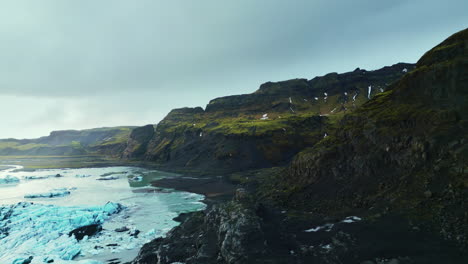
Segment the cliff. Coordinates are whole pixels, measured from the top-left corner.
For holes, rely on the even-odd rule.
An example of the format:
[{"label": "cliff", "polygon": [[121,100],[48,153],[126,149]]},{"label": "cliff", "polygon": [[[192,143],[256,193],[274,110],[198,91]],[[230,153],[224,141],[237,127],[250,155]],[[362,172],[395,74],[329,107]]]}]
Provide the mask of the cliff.
[{"label": "cliff", "polygon": [[378,208],[388,212],[396,212],[406,215],[411,221],[423,223],[428,228],[448,239],[457,241],[463,248],[468,246],[468,217],[466,212],[468,201],[467,147],[468,123],[467,101],[468,97],[468,30],[464,30],[452,36],[428,52],[419,60],[415,69],[389,88],[389,90],[377,96],[352,113],[345,116],[341,121],[336,130],[313,147],[300,153],[283,173],[272,179],[274,183],[266,191],[271,198],[289,207],[298,208],[320,214],[327,214],[359,210],[374,210]]},{"label": "cliff", "polygon": [[222,97],[210,101],[205,110],[201,108],[185,108],[172,110],[156,127],[154,133],[148,130],[144,140],[131,140],[122,157],[125,159],[144,160],[159,164],[162,169],[208,173],[222,173],[284,165],[296,154],[305,148],[312,146],[323,138],[341,117],[345,113],[353,111],[360,105],[374,96],[387,90],[390,84],[414,68],[413,64],[400,63],[374,71],[358,70],[342,74],[332,73],[309,80],[299,79],[273,83],[269,82],[264,84],[255,92],[251,94]]}]

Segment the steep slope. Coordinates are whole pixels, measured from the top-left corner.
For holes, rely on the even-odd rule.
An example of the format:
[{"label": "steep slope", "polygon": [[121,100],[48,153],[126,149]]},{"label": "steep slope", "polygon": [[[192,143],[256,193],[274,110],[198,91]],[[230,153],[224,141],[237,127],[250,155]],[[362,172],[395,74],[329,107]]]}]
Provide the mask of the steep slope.
[{"label": "steep slope", "polygon": [[35,139],[25,139],[21,140],[13,139],[0,139],[0,155],[17,155],[40,156],[80,155],[93,153],[119,156],[125,148],[128,137],[131,131],[135,127],[114,127],[112,128],[99,128],[83,130],[74,130],[54,131],[48,136]]},{"label": "steep slope", "polygon": [[389,89],[344,118],[340,123],[336,131],[313,147],[300,153],[294,160],[288,169],[269,182],[264,190],[270,197],[286,206],[323,214],[329,214],[360,210],[401,213],[415,223],[419,223],[429,229],[434,231],[448,239],[454,240],[464,247],[468,246],[468,146],[467,142],[468,126],[468,30],[464,30],[452,36],[428,52],[418,61],[416,69],[406,75]]},{"label": "steep slope", "polygon": [[[298,79],[274,83],[270,82],[264,84],[255,92],[251,94],[231,96],[214,99],[207,105],[205,111],[201,107],[176,109],[172,111],[157,125],[151,140],[132,141],[124,152],[123,159],[142,159],[160,164],[166,169],[211,172],[227,172],[275,166],[285,164],[299,151],[318,142],[344,113],[351,111],[374,96],[386,90],[389,85],[414,68],[412,64],[400,63],[374,71],[359,70],[341,74],[333,73],[310,80]],[[149,130],[148,135],[153,134]],[[137,150],[136,145],[140,146]]]},{"label": "steep slope", "polygon": [[238,190],[233,201],[215,206],[207,211],[194,214],[168,233],[167,237],[153,240],[142,248],[133,264],[166,263],[237,263],[322,263],[405,264],[468,263],[468,172],[467,122],[468,72],[468,29],[452,36],[425,54],[419,61],[416,68],[384,92],[348,114],[329,130],[329,135],[310,148],[299,153],[287,168],[271,168],[248,174],[250,179],[244,178],[244,188]]}]

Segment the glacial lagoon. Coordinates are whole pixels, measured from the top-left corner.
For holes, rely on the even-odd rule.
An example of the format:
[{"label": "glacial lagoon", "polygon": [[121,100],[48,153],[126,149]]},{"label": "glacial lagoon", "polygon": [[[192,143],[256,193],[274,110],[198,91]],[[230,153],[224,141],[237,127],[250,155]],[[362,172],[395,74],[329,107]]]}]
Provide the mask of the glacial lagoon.
[{"label": "glacial lagoon", "polygon": [[[182,213],[205,209],[202,195],[168,189],[155,188],[149,185],[151,181],[167,177],[173,177],[173,174],[136,167],[111,167],[97,168],[24,170],[20,165],[1,165],[0,170],[0,263],[9,264],[21,263],[26,259],[33,257],[31,263],[46,263],[52,260],[56,263],[78,263],[83,264],[106,263],[110,259],[118,259],[123,263],[134,258],[143,244],[157,237],[163,236],[172,228],[179,224],[172,219]],[[74,229],[93,224],[101,224],[103,230],[96,235],[79,240],[68,234]]]}]

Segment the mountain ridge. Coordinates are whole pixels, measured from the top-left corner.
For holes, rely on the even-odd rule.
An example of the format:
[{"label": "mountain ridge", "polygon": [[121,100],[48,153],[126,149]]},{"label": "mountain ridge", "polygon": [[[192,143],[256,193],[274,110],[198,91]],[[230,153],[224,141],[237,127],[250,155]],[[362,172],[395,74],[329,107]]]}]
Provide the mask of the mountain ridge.
[{"label": "mountain ridge", "polygon": [[164,169],[176,169],[184,171],[200,171],[217,173],[277,166],[285,164],[304,147],[311,146],[320,140],[343,113],[351,111],[375,95],[384,91],[390,84],[414,68],[414,64],[400,63],[373,71],[368,71],[359,69],[341,74],[333,73],[311,79],[294,79],[285,81],[264,83],[254,93],[216,98],[210,101],[204,109],[200,107],[174,109],[160,122],[156,126],[154,131],[146,130],[151,139],[144,142],[131,141],[131,145],[123,153],[122,158],[126,160],[143,160],[159,164]]}]

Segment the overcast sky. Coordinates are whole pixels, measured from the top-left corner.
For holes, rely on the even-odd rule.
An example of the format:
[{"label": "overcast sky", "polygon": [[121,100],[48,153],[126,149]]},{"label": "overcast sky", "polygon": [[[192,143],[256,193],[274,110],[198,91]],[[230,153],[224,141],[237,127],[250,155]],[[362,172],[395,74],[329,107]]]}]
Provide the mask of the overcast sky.
[{"label": "overcast sky", "polygon": [[123,125],[141,125],[159,122],[171,109],[186,106],[205,106],[210,99],[221,96],[254,92],[261,83],[301,77],[308,79],[331,72],[347,72],[359,67],[370,70],[400,62],[415,62],[426,51],[452,34],[468,26],[468,1],[464,0],[398,0],[386,1],[364,0],[310,0],[304,1],[286,0],[193,0],[189,1],[167,0],[140,0],[136,1],[104,0],[0,0],[0,137],[30,138],[46,135],[52,130],[75,129]]}]

